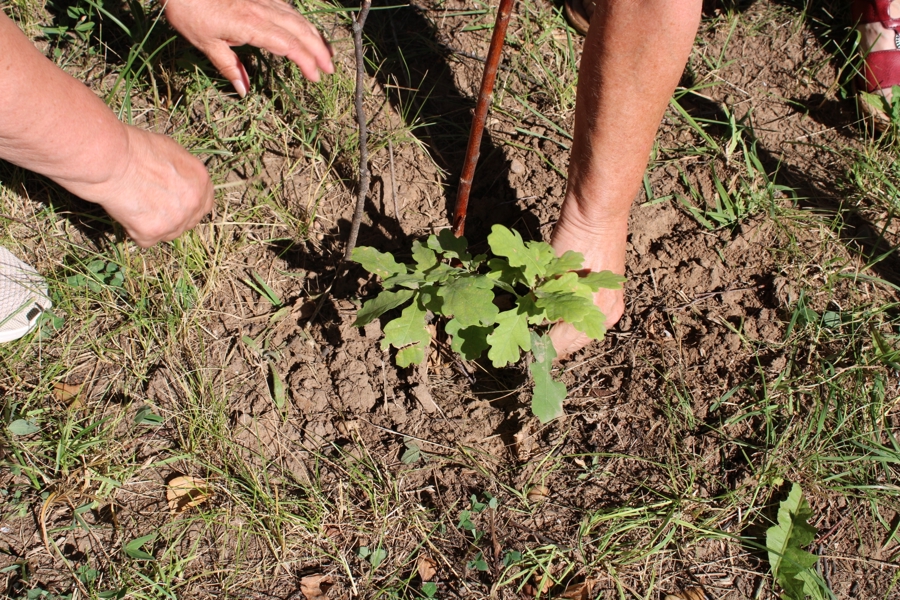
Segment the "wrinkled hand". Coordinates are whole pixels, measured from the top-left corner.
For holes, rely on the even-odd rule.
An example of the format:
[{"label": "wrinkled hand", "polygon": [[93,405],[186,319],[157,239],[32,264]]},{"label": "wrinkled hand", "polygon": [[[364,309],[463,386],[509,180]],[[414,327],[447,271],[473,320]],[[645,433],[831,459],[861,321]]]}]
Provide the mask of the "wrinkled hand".
[{"label": "wrinkled hand", "polygon": [[141,247],[148,247],[158,242],[172,240],[193,227],[213,208],[213,187],[204,164],[168,136],[152,133],[130,126],[126,127],[128,138],[128,154],[122,161],[123,166],[107,181],[81,189],[72,189],[77,195],[102,205],[112,218],[119,222],[131,238]]},{"label": "wrinkled hand", "polygon": [[[566,211],[565,207],[553,232],[551,243],[558,256],[569,249],[585,255],[583,265],[586,270],[595,272],[607,270],[624,275],[627,234],[627,221],[600,225],[587,223],[582,219],[574,215],[577,211],[572,210]],[[552,327],[549,335],[560,359],[564,359],[585,346],[592,340],[568,323],[558,323]],[[622,289],[617,290],[601,289],[594,296],[594,301],[606,318],[605,326],[608,330],[620,319],[624,312],[624,293]]]},{"label": "wrinkled hand", "polygon": [[241,97],[245,96],[249,88],[249,80],[245,69],[231,47],[248,44],[288,58],[298,66],[305,77],[314,82],[319,81],[319,71],[329,74],[334,72],[331,48],[320,32],[291,6],[281,0],[168,0],[165,5],[166,16],[171,25],[196,47],[204,53],[223,76],[227,78]]}]

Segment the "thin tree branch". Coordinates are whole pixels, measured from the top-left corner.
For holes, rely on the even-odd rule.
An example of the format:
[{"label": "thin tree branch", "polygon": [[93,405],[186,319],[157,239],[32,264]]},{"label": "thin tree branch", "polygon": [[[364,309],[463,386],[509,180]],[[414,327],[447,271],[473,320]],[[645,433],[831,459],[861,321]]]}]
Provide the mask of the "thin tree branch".
[{"label": "thin tree branch", "polygon": [[397,190],[395,173],[393,148],[391,140],[388,140],[389,162],[391,181],[391,192],[396,221],[400,224],[400,215],[397,200]]},{"label": "thin tree branch", "polygon": [[366,116],[363,105],[365,68],[363,50],[362,33],[371,4],[371,0],[363,0],[359,12],[354,20],[352,27],[356,61],[356,75],[355,106],[359,131],[359,149],[360,153],[358,190],[356,206],[351,224],[351,228],[344,254],[344,261],[348,260],[356,244],[364,209],[364,203],[369,191],[370,173],[368,169],[367,134]]}]

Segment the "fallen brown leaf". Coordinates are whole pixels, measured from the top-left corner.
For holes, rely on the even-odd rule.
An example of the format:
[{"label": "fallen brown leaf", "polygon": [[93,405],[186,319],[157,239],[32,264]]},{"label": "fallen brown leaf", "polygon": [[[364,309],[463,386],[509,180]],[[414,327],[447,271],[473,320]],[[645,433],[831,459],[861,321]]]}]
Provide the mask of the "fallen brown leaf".
[{"label": "fallen brown leaf", "polygon": [[208,483],[202,479],[189,476],[179,476],[170,480],[167,485],[167,500],[171,512],[178,514],[190,508],[195,507],[209,500],[212,495],[212,490]]},{"label": "fallen brown leaf", "polygon": [[706,596],[703,590],[698,587],[690,587],[674,594],[667,595],[664,600],[706,600]]},{"label": "fallen brown leaf", "polygon": [[552,587],[554,583],[551,577],[545,575],[543,576],[534,575],[534,585],[530,584],[525,584],[522,589],[524,594],[530,596],[537,596],[539,592],[542,597],[544,597]]},{"label": "fallen brown leaf", "polygon": [[55,382],[53,387],[52,394],[54,398],[60,402],[70,404],[70,407],[77,408],[81,405],[78,396],[81,390],[82,384],[70,384],[62,382]]},{"label": "fallen brown leaf", "polygon": [[320,600],[327,599],[327,592],[334,584],[332,577],[328,575],[320,575],[311,575],[301,578],[300,583],[300,590],[306,600]]},{"label": "fallen brown leaf", "polygon": [[425,582],[429,581],[434,578],[437,572],[437,563],[429,557],[425,556],[419,556],[417,562],[417,571],[422,581]]},{"label": "fallen brown leaf", "polygon": [[527,499],[532,502],[541,502],[546,500],[550,493],[550,491],[548,487],[541,484],[537,484],[532,486],[527,493]]},{"label": "fallen brown leaf", "polygon": [[592,592],[595,581],[590,579],[588,579],[583,582],[570,585],[560,594],[556,597],[558,598],[572,600],[587,600],[592,597]]}]

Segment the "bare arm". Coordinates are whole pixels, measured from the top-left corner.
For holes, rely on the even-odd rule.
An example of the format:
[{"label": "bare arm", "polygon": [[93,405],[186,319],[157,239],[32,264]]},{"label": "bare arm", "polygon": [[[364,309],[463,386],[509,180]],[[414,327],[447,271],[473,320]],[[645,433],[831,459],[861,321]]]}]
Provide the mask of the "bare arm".
[{"label": "bare arm", "polygon": [[9,18],[0,12],[0,158],[49,177],[79,197],[102,205],[112,217],[121,222],[130,236],[143,246],[174,238],[197,223],[212,207],[212,187],[204,165],[169,138],[124,125],[95,94],[44,57]]},{"label": "bare arm", "polygon": [[[144,247],[175,238],[198,223],[213,206],[213,188],[204,165],[169,138],[122,124],[96,95],[44,57],[9,18],[0,11],[0,158],[49,177],[82,199],[101,204],[138,244]],[[231,82],[242,97],[250,87],[245,70],[230,47],[235,45],[252,44],[293,60],[309,80],[319,80],[319,72],[332,73],[331,49],[320,33],[290,6],[280,0],[169,0],[166,5],[167,19],[209,58]]]}]

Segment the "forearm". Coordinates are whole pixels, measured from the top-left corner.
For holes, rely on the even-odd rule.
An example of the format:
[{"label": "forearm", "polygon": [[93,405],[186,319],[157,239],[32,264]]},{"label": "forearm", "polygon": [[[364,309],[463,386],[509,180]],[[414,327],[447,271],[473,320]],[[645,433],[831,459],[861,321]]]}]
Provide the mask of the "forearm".
[{"label": "forearm", "polygon": [[102,183],[115,177],[125,166],[123,162],[128,153],[129,138],[125,127],[99,98],[85,86],[60,69],[38,51],[12,20],[0,12],[0,158],[46,176],[68,188]]},{"label": "forearm", "polygon": [[699,23],[702,0],[600,0],[596,9],[582,55],[576,106],[575,127],[565,208],[590,224],[626,220],[633,199],[638,192],[657,129],[688,58]]}]

